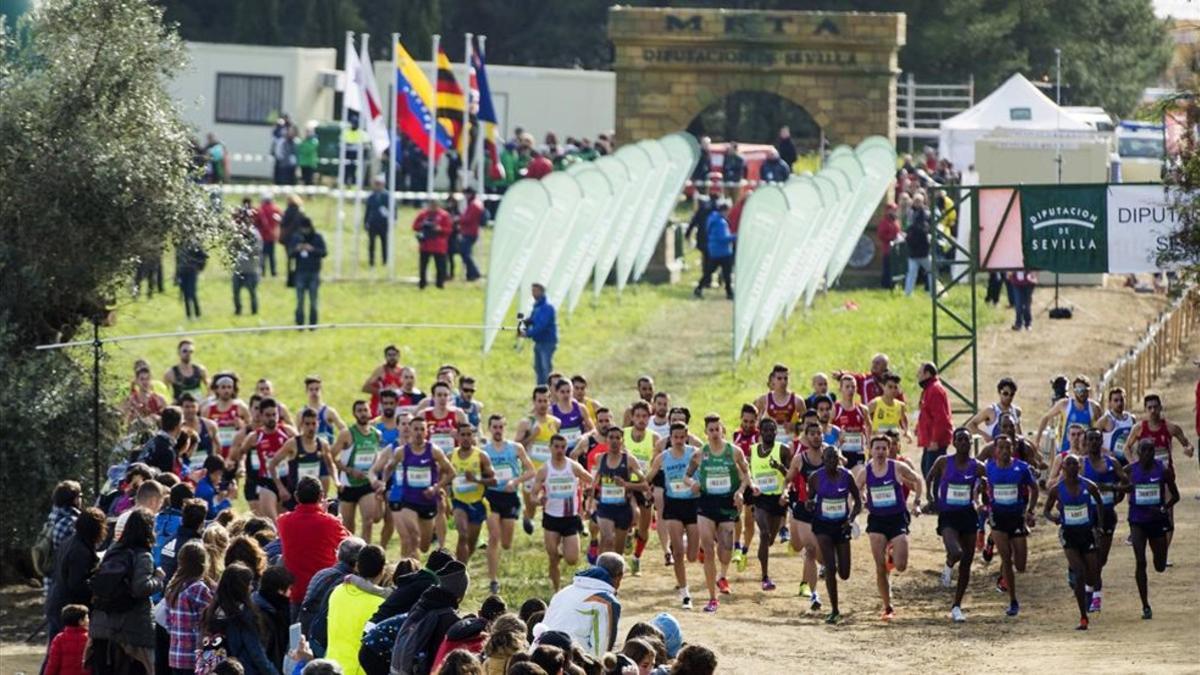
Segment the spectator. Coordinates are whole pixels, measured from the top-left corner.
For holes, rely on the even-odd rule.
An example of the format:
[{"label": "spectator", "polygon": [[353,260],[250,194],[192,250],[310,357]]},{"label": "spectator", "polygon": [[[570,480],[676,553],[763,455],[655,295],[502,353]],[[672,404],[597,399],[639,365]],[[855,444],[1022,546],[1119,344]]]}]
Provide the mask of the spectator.
[{"label": "spectator", "polygon": [[379,546],[367,545],[360,553],[357,559],[354,573],[346,576],[342,582],[332,590],[328,600],[327,657],[342,664],[347,675],[360,675],[364,672],[359,664],[358,655],[364,629],[375,612],[388,594],[386,589],[378,584],[383,577],[386,564],[384,551]]},{"label": "spectator", "polygon": [[930,217],[929,212],[925,207],[924,195],[918,194],[913,201],[911,222],[905,235],[908,253],[908,263],[905,281],[905,296],[911,296],[916,282],[918,269],[925,270],[928,289],[932,295],[934,289],[935,279],[932,271],[930,255]]},{"label": "spectator", "polygon": [[160,420],[160,428],[152,438],[142,447],[138,460],[158,471],[164,473],[172,473],[175,469],[176,460],[175,445],[181,431],[182,412],[177,406],[169,406],[163,410]]},{"label": "spectator", "polygon": [[91,675],[91,670],[84,665],[84,661],[88,632],[88,608],[81,604],[71,604],[62,608],[57,623],[63,627],[61,632],[52,637],[42,675]]},{"label": "spectator", "polygon": [[940,381],[937,368],[933,363],[925,362],[918,368],[918,383],[922,390],[919,402],[919,413],[917,423],[917,444],[923,450],[921,470],[924,475],[928,474],[937,458],[944,455],[951,444],[954,430],[947,390]]},{"label": "spectator", "polygon": [[278,185],[294,185],[297,160],[296,154],[295,131],[286,114],[277,121],[273,134],[271,146],[271,154],[274,161],[274,183]]},{"label": "spectator", "polygon": [[780,129],[774,148],[776,152],[776,157],[782,160],[790,172],[790,168],[794,165],[798,158],[796,147],[790,135],[790,127],[784,124]]},{"label": "spectator", "polygon": [[428,264],[432,260],[435,267],[435,283],[437,288],[443,288],[447,273],[447,257],[449,250],[449,240],[453,230],[453,222],[449,214],[439,206],[436,200],[430,199],[423,210],[415,218],[412,226],[419,243],[419,288],[424,289],[427,285]]},{"label": "spectator", "polygon": [[489,629],[489,634],[483,650],[484,668],[486,675],[505,675],[509,661],[513,654],[525,651],[527,626],[524,621],[512,614],[504,614],[493,621]]},{"label": "spectator", "polygon": [[709,176],[711,169],[711,137],[704,136],[699,139],[699,154],[697,162],[691,174],[691,180],[694,187],[701,189],[708,184]]},{"label": "spectator", "polygon": [[241,295],[243,289],[247,290],[250,300],[251,314],[258,315],[258,302],[257,289],[261,269],[264,264],[263,253],[265,245],[258,228],[250,225],[240,225],[237,232],[241,237],[235,241],[232,282],[233,301],[236,315],[241,315],[242,309]]},{"label": "spectator", "polygon": [[231,177],[230,166],[230,159],[224,144],[217,139],[214,133],[210,132],[207,135],[207,142],[204,152],[209,165],[207,173],[212,183],[218,184],[225,183]]},{"label": "spectator", "polygon": [[[353,573],[359,553],[366,545],[365,541],[355,536],[348,536],[338,545],[336,563],[313,574],[307,585],[298,616],[304,634],[312,641],[319,638],[319,644],[323,645],[325,641],[325,634],[314,629],[314,623],[320,616],[323,626],[327,608],[328,595],[346,575]],[[300,584],[300,575],[296,574],[295,568],[291,568],[297,579],[296,585]],[[287,548],[283,557],[287,563]]]},{"label": "spectator", "polygon": [[558,342],[556,312],[555,308],[546,297],[545,286],[536,282],[531,285],[531,292],[534,299],[534,304],[527,322],[522,329],[521,335],[532,340],[534,344],[534,365],[536,385],[544,385],[553,369],[552,359]]},{"label": "spectator", "polygon": [[88,582],[96,570],[99,562],[98,549],[107,536],[107,521],[103,512],[94,506],[81,511],[72,522],[72,536],[56,547],[53,558],[54,562],[45,605],[48,641],[52,640],[62,627],[60,612],[68,605],[77,604],[91,607],[92,593]]},{"label": "spectator", "polygon": [[782,183],[787,181],[790,175],[790,164],[783,159],[777,149],[770,149],[768,158],[764,160],[760,167],[759,172],[760,181],[767,183]]},{"label": "spectator", "polygon": [[877,232],[881,253],[881,287],[885,289],[892,289],[894,285],[892,273],[892,246],[899,236],[900,232],[900,226],[897,215],[897,205],[890,203],[885,206],[885,212],[877,227]]},{"label": "spectator", "polygon": [[256,608],[263,619],[264,646],[269,660],[278,668],[282,670],[284,658],[289,648],[289,627],[291,623],[291,615],[289,603],[290,588],[294,585],[294,577],[283,565],[273,565],[264,572],[258,590],[253,593],[252,599]]},{"label": "spectator", "polygon": [[255,226],[261,236],[262,242],[262,256],[260,272],[265,278],[269,265],[271,277],[276,277],[276,265],[275,246],[279,239],[279,233],[282,214],[274,202],[272,193],[264,193],[261,197],[261,202],[254,215]]},{"label": "spectator", "polygon": [[180,289],[185,306],[185,317],[198,319],[202,316],[198,298],[198,276],[207,264],[207,254],[199,244],[191,241],[180,243],[176,249],[176,271],[175,280]]},{"label": "spectator", "polygon": [[719,192],[714,191],[706,198],[701,198],[685,232],[685,239],[690,239],[694,230],[696,234],[695,247],[701,253],[702,270],[707,268],[708,261],[707,238],[707,223],[709,215],[715,210],[719,199]]},{"label": "spectator", "polygon": [[443,664],[452,654],[457,653],[469,655],[478,668],[478,672],[482,675],[482,666],[480,662],[480,657],[484,643],[487,637],[488,622],[482,618],[468,615],[451,626],[436,652],[432,666],[433,672],[445,673]]},{"label": "spectator", "polygon": [[528,155],[516,141],[508,141],[499,156],[500,163],[503,168],[504,177],[501,186],[505,189],[514,182],[524,175],[529,159]]},{"label": "spectator", "polygon": [[439,660],[436,672],[440,675],[483,675],[482,665],[476,655],[465,649],[455,649],[447,654],[444,661]]},{"label": "spectator", "polygon": [[218,455],[210,455],[205,458],[202,468],[203,475],[196,483],[196,496],[206,503],[208,509],[207,520],[216,519],[221,512],[232,508],[232,504],[222,488],[222,479],[225,469],[224,460]]},{"label": "spectator", "polygon": [[381,176],[375,178],[372,182],[372,192],[367,198],[365,208],[363,225],[367,232],[368,236],[369,266],[374,268],[375,262],[375,248],[377,239],[380,245],[380,259],[381,265],[386,265],[388,252],[389,196],[386,190],[386,180]]},{"label": "spectator", "polygon": [[321,262],[327,253],[325,241],[320,233],[316,232],[310,219],[306,216],[302,216],[292,250],[296,261],[295,283],[297,298],[295,321],[297,325],[303,325],[305,296],[308,295],[308,324],[315,325],[318,321],[318,292],[320,281]]},{"label": "spectator", "polygon": [[722,164],[722,179],[724,184],[726,196],[732,200],[736,200],[740,195],[742,182],[745,178],[745,162],[738,152],[738,147],[736,143],[731,141],[727,145]]},{"label": "spectator", "polygon": [[152,381],[152,376],[149,366],[144,365],[137,367],[134,384],[129,396],[124,403],[126,425],[137,423],[153,426],[158,426],[158,417],[167,404],[165,397],[154,391]]},{"label": "spectator", "polygon": [[301,176],[301,182],[305,185],[313,185],[318,168],[319,148],[319,142],[315,130],[315,124],[311,122],[306,127],[305,136],[296,146],[296,157]]},{"label": "spectator", "polygon": [[[251,589],[255,576],[249,568],[240,563],[234,563],[224,570],[212,601],[202,615],[201,623],[202,645],[198,658],[197,671],[202,664],[216,660],[217,655],[212,653],[219,649],[229,658],[237,659],[242,665],[246,675],[279,675],[279,671],[268,658],[259,631],[260,617],[254,606],[251,595]],[[222,642],[214,649],[214,640],[221,636]]]},{"label": "spectator", "polygon": [[159,248],[152,251],[142,252],[135,274],[133,295],[136,297],[144,288],[148,299],[153,297],[155,290],[160,294],[164,292],[163,285],[162,250]]},{"label": "spectator", "polygon": [[[258,542],[252,536],[245,534],[243,529],[241,534],[234,534],[225,552],[224,563],[226,569],[234,563],[241,563],[253,572],[256,586],[267,565],[266,556]],[[238,531],[238,523],[233,523],[233,533]]]},{"label": "spectator", "polygon": [[[175,539],[182,522],[182,510],[184,503],[194,497],[194,490],[190,484],[181,481],[170,487],[168,494],[168,500],[165,508],[156,514],[155,525],[155,545],[152,552],[156,568],[161,566],[161,555],[164,547]],[[182,432],[178,438],[183,439],[187,437]],[[174,474],[163,474],[163,476]],[[164,583],[169,580],[164,579]]]},{"label": "spectator", "polygon": [[713,675],[716,671],[718,663],[716,655],[710,650],[700,645],[687,645],[681,649],[669,671],[669,675]]},{"label": "spectator", "polygon": [[456,271],[455,262],[455,256],[458,252],[460,211],[457,199],[450,195],[445,202],[443,208],[450,217],[452,225],[451,233],[448,239],[447,246],[447,270],[446,281],[454,280]]},{"label": "spectator", "polygon": [[[295,498],[298,504],[294,510],[279,517],[277,525],[284,563],[294,577],[290,597],[294,609],[298,610],[305,597],[314,575],[327,568],[337,568],[339,547],[349,534],[339,519],[324,508],[322,485],[318,479],[307,476],[297,482]],[[346,568],[338,570],[347,575],[354,562],[351,558]]]},{"label": "spectator", "polygon": [[181,518],[180,525],[173,538],[161,549],[161,564],[164,574],[164,581],[169,584],[175,574],[178,561],[178,553],[188,542],[201,540],[208,508],[207,504],[201,499],[197,498],[186,499],[181,508]]},{"label": "spectator", "polygon": [[1012,295],[1015,318],[1012,330],[1031,330],[1032,316],[1031,306],[1033,294],[1038,282],[1037,271],[1018,270],[1009,274],[1009,280],[1013,291]]},{"label": "spectator", "polygon": [[669,659],[675,659],[684,643],[680,625],[677,619],[667,612],[662,612],[652,618],[650,623],[661,632],[663,639],[663,644]]},{"label": "spectator", "polygon": [[[78,481],[66,480],[58,483],[52,493],[52,508],[47,518],[43,532],[49,532],[43,547],[35,546],[35,560],[41,569],[48,597],[52,589],[56,554],[63,550],[75,531],[75,521],[80,516],[82,488]],[[38,550],[45,550],[39,555]]]},{"label": "spectator", "polygon": [[438,583],[437,572],[454,558],[445,548],[437,548],[431,552],[424,567],[419,569],[419,563],[414,559],[405,559],[398,562],[396,572],[393,577],[393,589],[371,618],[371,623],[379,623],[394,616],[408,613],[426,589]]},{"label": "spectator", "polygon": [[730,227],[730,232],[736,236],[740,223],[741,214],[747,201],[748,197],[743,197],[735,200],[726,217]]},{"label": "spectator", "polygon": [[623,557],[619,553],[607,552],[598,556],[596,565],[576,574],[572,584],[556,593],[549,604],[542,622],[534,627],[535,637],[551,630],[567,633],[584,652],[599,658],[612,649],[616,639],[621,606],[617,595],[625,570]]},{"label": "spectator", "polygon": [[704,288],[710,286],[713,273],[720,269],[722,282],[725,286],[727,299],[733,299],[733,292],[731,279],[734,255],[734,245],[735,237],[732,233],[726,216],[729,210],[729,202],[723,199],[718,202],[717,209],[709,214],[706,225],[706,240],[708,259],[701,278],[693,294],[698,298],[702,297]]},{"label": "spectator", "polygon": [[212,600],[213,589],[206,577],[207,554],[202,542],[192,541],[178,548],[178,569],[167,585],[164,595],[167,611],[167,629],[169,636],[169,647],[168,664],[172,670],[194,671],[196,659],[195,651],[200,645],[200,623],[202,615]]},{"label": "spectator", "polygon": [[533,149],[530,153],[530,159],[525,169],[525,177],[535,179],[540,179],[554,170],[553,163],[541,152]]},{"label": "spectator", "polygon": [[391,668],[392,672],[407,673],[429,673],[437,650],[451,627],[460,620],[457,610],[469,586],[469,577],[466,567],[457,560],[448,563],[438,571],[439,584],[426,589],[403,623],[393,649]]},{"label": "spectator", "polygon": [[96,674],[137,672],[141,669],[148,673],[154,673],[155,631],[150,598],[163,590],[162,572],[154,567],[151,551],[154,541],[154,524],[152,512],[140,507],[132,510],[116,544],[109,549],[91,581],[94,602],[89,632],[91,650],[88,664]]},{"label": "spectator", "polygon": [[482,200],[478,199],[475,187],[466,187],[463,192],[465,203],[459,221],[459,240],[457,251],[461,257],[465,269],[466,281],[473,281],[479,279],[481,274],[473,258],[473,249],[480,235],[481,230],[488,220],[488,212],[484,207]]}]

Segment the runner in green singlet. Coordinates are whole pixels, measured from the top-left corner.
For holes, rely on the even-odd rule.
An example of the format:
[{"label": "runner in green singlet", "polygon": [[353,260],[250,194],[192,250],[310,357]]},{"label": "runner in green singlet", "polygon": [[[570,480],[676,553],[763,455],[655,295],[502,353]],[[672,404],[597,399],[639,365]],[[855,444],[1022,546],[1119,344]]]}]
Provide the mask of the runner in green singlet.
[{"label": "runner in green singlet", "polygon": [[342,473],[339,485],[339,513],[347,530],[355,531],[355,515],[357,510],[362,519],[360,535],[365,541],[370,542],[377,504],[374,493],[383,489],[383,483],[372,471],[381,449],[381,437],[379,431],[372,425],[368,401],[356,400],[352,407],[355,424],[339,434],[332,447],[332,456],[337,469]]},{"label": "runner in green singlet", "polygon": [[[694,454],[686,474],[695,481],[694,490],[699,494],[698,517],[707,589],[710,597],[704,611],[711,613],[718,610],[717,591],[729,595],[731,591],[726,577],[734,543],[734,527],[742,508],[742,494],[749,482],[745,457],[737,447],[725,440],[724,426],[719,415],[710,413],[705,418],[706,443],[698,453]],[[718,559],[720,563],[720,577],[717,568]]]}]

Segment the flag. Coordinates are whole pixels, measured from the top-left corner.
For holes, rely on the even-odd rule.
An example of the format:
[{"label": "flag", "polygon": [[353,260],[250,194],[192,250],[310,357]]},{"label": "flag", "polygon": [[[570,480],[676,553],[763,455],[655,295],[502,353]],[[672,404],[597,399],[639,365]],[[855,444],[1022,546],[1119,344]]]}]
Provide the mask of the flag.
[{"label": "flag", "polygon": [[449,134],[455,148],[461,148],[463,115],[465,102],[462,90],[454,77],[449,59],[444,50],[439,47],[437,55],[437,112],[439,123]]},{"label": "flag", "polygon": [[473,72],[475,77],[475,86],[478,90],[476,118],[482,123],[485,153],[489,164],[490,177],[494,180],[503,180],[504,172],[498,156],[498,142],[496,130],[498,122],[487,78],[484,55],[480,48],[478,37],[476,37],[472,57]]},{"label": "flag", "polygon": [[[409,138],[422,152],[427,153],[430,143],[430,129],[432,117],[433,89],[425,75],[399,41],[395,44],[396,64],[397,126],[400,132]],[[451,147],[452,140],[448,132],[440,125],[432,125],[435,136],[434,160],[438,159],[445,150]]]},{"label": "flag", "polygon": [[363,71],[358,54],[352,49],[346,49],[342,86],[343,102],[343,108],[360,114],[363,108],[362,97],[362,89]]},{"label": "flag", "polygon": [[390,146],[390,137],[381,98],[373,74],[373,66],[369,56],[364,49],[359,60],[360,84],[360,92],[363,110],[360,114],[360,118],[371,141],[375,154],[379,155]]}]

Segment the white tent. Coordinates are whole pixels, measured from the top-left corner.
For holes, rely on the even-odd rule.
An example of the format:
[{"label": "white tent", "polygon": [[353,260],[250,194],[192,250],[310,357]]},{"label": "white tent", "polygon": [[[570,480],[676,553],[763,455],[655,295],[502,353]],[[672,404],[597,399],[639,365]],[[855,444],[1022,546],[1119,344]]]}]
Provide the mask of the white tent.
[{"label": "white tent", "polygon": [[1018,72],[985,98],[969,109],[941,122],[939,137],[939,154],[950,159],[958,169],[964,171],[975,162],[975,142],[996,128],[1031,130],[1095,130],[1073,117]]}]

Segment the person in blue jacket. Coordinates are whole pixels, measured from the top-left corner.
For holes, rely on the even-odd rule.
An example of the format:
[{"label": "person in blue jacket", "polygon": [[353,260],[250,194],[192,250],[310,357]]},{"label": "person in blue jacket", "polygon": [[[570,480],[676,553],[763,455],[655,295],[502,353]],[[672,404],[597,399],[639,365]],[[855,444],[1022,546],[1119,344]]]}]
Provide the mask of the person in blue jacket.
[{"label": "person in blue jacket", "polygon": [[731,279],[734,257],[734,243],[736,236],[731,231],[727,216],[730,207],[728,200],[720,200],[717,207],[708,217],[706,225],[708,257],[699,283],[694,290],[694,295],[698,298],[702,297],[703,289],[710,285],[713,273],[719,269],[726,292],[727,299],[733,299],[733,292]]},{"label": "person in blue jacket", "polygon": [[521,334],[534,342],[534,354],[533,363],[537,385],[546,384],[549,376],[553,369],[552,360],[558,341],[556,318],[556,311],[546,298],[545,287],[539,283],[533,283],[531,288],[534,304],[529,317],[521,329]]}]

